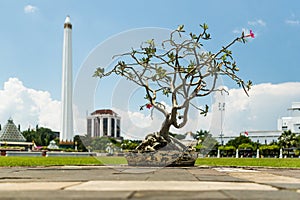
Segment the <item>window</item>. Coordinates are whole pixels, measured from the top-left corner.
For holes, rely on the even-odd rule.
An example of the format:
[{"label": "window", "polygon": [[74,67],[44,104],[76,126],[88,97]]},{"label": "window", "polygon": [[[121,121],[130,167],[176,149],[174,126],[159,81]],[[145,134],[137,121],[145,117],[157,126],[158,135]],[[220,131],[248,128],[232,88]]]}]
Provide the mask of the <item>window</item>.
[{"label": "window", "polygon": [[103,135],[106,136],[108,135],[108,118],[103,118]]},{"label": "window", "polygon": [[115,119],[113,118],[111,118],[111,137],[115,137]]},{"label": "window", "polygon": [[117,119],[117,126],[116,135],[117,133],[116,137],[120,137],[120,121],[121,120]]}]

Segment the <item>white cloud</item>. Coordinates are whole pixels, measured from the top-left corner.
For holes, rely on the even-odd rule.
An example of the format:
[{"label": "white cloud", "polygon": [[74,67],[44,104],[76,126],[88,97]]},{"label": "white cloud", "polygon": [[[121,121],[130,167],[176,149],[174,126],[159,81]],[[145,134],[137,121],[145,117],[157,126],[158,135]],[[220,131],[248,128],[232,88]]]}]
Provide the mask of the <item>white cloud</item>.
[{"label": "white cloud", "polygon": [[[266,26],[266,22],[261,19],[257,19],[259,20],[252,21],[248,21],[248,25],[251,26],[257,30],[255,31],[254,32],[256,38],[258,35],[258,30],[262,28],[259,27],[264,27]],[[244,27],[242,28],[237,28],[233,30],[233,33],[237,35],[241,35],[243,31],[245,35],[246,35],[250,33],[250,30],[254,30],[250,28],[246,28]]]},{"label": "white cloud", "polygon": [[262,26],[266,26],[266,22],[261,19],[257,19],[259,20],[252,21],[248,21],[248,25],[255,26],[259,26],[257,25]]},{"label": "white cloud", "polygon": [[[205,130],[209,130],[215,136],[219,135],[222,128],[225,136],[235,136],[244,131],[263,130],[277,130],[277,119],[288,115],[287,109],[291,106],[292,102],[300,101],[300,82],[289,82],[287,83],[275,84],[267,83],[255,85],[252,88],[249,93],[249,97],[244,93],[243,89],[229,89],[229,95],[225,95],[225,100],[215,96],[213,98],[212,108],[206,118],[200,115],[197,110],[191,110],[189,114],[189,119],[188,123],[184,128],[179,130],[174,128],[171,129],[171,132],[183,134],[190,131]],[[122,119],[122,124],[123,136],[138,139],[143,139],[145,135],[155,132],[159,130],[163,121],[163,115],[154,111],[153,120],[149,117],[150,113],[147,115],[137,112],[130,112],[114,108],[115,111],[121,115]],[[221,111],[218,104],[225,102],[225,111]]]},{"label": "white cloud", "polygon": [[[250,92],[248,98],[242,89],[229,89],[229,94],[221,98],[214,94],[211,109],[206,118],[201,116],[198,111],[192,108],[189,113],[189,120],[186,126],[179,130],[172,127],[171,132],[183,134],[190,131],[205,130],[210,130],[213,135],[219,135],[223,122],[223,131],[224,135],[236,135],[245,130],[276,130],[277,126],[277,119],[288,115],[287,109],[291,106],[292,102],[300,101],[300,82],[290,82],[286,83],[275,84],[267,83],[254,85]],[[56,131],[60,131],[60,116],[61,102],[52,99],[50,93],[46,91],[39,91],[25,87],[19,79],[15,78],[10,78],[4,85],[3,89],[0,89],[0,123],[5,124],[8,118],[12,117],[15,123],[20,124],[23,131],[29,127],[34,127],[38,124]],[[125,138],[143,139],[147,134],[155,132],[159,130],[164,119],[162,114],[157,111],[153,113],[153,120],[150,116],[150,111],[140,112],[129,111],[117,108],[112,109],[122,117],[121,123],[122,133]],[[219,102],[226,102],[225,111],[221,112],[218,105]],[[86,119],[82,118],[80,122],[80,126],[85,127]],[[85,134],[85,128],[79,132]],[[75,108],[74,116],[77,112]]]},{"label": "white cloud", "polygon": [[299,21],[294,13],[291,13],[289,18],[285,20],[285,24],[292,26],[296,26],[300,25],[300,21]]},{"label": "white cloud", "polygon": [[26,5],[24,8],[24,12],[25,14],[34,13],[37,11],[38,11],[38,7],[31,5]]},{"label": "white cloud", "polygon": [[21,129],[25,130],[30,127],[33,128],[37,125],[47,127],[53,129],[51,130],[59,131],[60,127],[60,102],[52,99],[50,93],[46,91],[40,91],[28,88],[25,87],[21,81],[16,78],[10,78],[6,83],[5,81],[3,90],[0,90],[0,123],[5,124],[8,118],[12,117],[15,123],[21,125]]},{"label": "white cloud", "polygon": [[299,25],[300,23],[300,21],[298,20],[285,20],[285,23],[289,25]]},{"label": "white cloud", "polygon": [[124,110],[117,108],[113,108],[113,110],[121,116],[121,126],[123,137],[127,138],[138,139],[142,139],[148,134],[153,133],[159,131],[159,129],[163,120],[163,116],[161,113],[157,112],[153,112],[152,119],[151,116],[151,110],[146,110],[150,112],[149,113],[145,112],[144,113],[125,110]]},{"label": "white cloud", "polygon": [[242,89],[233,89],[229,90],[229,94],[226,99],[226,109],[225,114],[224,133],[228,135],[236,135],[243,131],[248,130],[277,130],[277,119],[284,116],[288,115],[287,109],[291,106],[292,102],[300,101],[300,82],[288,82],[290,83],[273,84],[269,83],[259,84],[253,86],[249,93],[249,97],[246,96]]}]

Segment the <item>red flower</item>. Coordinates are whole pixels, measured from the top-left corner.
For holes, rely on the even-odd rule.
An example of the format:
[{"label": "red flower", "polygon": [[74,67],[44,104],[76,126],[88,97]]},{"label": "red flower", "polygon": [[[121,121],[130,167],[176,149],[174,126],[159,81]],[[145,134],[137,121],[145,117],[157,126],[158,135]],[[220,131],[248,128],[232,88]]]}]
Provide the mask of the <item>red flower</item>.
[{"label": "red flower", "polygon": [[148,104],[147,103],[146,108],[150,109],[152,106],[152,104]]},{"label": "red flower", "polygon": [[245,36],[248,37],[255,38],[255,36],[253,32],[252,31],[251,29],[250,32],[248,35]]}]

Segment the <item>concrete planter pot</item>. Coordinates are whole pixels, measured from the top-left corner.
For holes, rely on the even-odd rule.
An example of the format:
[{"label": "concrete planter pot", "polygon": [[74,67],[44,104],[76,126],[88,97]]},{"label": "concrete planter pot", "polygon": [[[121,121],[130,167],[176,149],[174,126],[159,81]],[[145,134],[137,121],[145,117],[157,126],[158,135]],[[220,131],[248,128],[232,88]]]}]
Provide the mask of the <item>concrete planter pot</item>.
[{"label": "concrete planter pot", "polygon": [[197,158],[197,153],[193,152],[168,151],[160,150],[159,151],[149,152],[131,152],[127,153],[125,157],[126,157],[129,166],[144,166],[157,167],[174,166],[179,167],[194,166],[195,162]]}]

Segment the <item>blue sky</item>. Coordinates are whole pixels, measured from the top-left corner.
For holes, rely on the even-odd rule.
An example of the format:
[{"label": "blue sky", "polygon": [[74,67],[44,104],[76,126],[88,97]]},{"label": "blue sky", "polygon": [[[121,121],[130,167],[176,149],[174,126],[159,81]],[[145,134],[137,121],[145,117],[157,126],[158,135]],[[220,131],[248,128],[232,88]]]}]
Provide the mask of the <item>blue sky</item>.
[{"label": "blue sky", "polygon": [[[238,44],[232,48],[234,55],[241,70],[240,74],[243,78],[252,80],[255,85],[268,83],[273,84],[281,84],[289,82],[299,82],[300,69],[298,60],[300,53],[300,2],[296,0],[284,1],[253,0],[249,1],[236,0],[224,1],[220,0],[206,1],[193,0],[181,1],[167,0],[163,1],[159,0],[146,1],[140,0],[119,1],[115,0],[105,1],[89,0],[85,1],[65,0],[46,0],[34,1],[0,0],[0,65],[1,69],[0,78],[0,84],[2,85],[13,77],[21,81],[24,87],[38,91],[48,92],[52,101],[60,101],[61,85],[61,74],[63,30],[63,23],[66,15],[70,15],[73,26],[73,70],[75,79],[82,64],[92,50],[100,43],[112,36],[121,32],[136,28],[155,27],[174,29],[181,24],[185,24],[186,30],[196,32],[202,23],[207,23],[213,40],[207,43],[206,49],[215,51],[236,37],[243,30],[253,30],[256,37],[245,45]],[[286,103],[295,100],[290,98],[282,107],[287,107]],[[9,111],[10,115],[15,115],[14,111]]]},{"label": "blue sky", "polygon": [[[215,49],[228,42],[237,35],[232,32],[243,28],[252,29],[257,34],[257,38],[245,47],[241,45],[237,48],[239,52],[235,52],[241,69],[241,75],[250,79],[255,83],[270,82],[275,83],[289,81],[297,81],[299,69],[297,60],[300,43],[299,33],[300,29],[300,6],[298,1],[272,1],[272,5],[269,1],[128,1],[15,1],[2,1],[0,3],[0,24],[1,28],[0,37],[0,51],[1,59],[0,63],[2,70],[0,78],[1,83],[13,76],[20,78],[26,86],[50,92],[54,99],[60,99],[61,53],[63,32],[63,23],[66,15],[70,15],[73,23],[73,30],[74,76],[84,60],[95,46],[109,37],[120,32],[135,28],[150,27],[158,27],[174,29],[180,24],[185,24],[187,30],[198,31],[198,24],[205,22],[209,24],[210,30],[214,39],[211,44]],[[23,8],[27,5],[31,5],[37,8],[33,12],[25,13]],[[249,25],[261,19],[265,25]],[[287,23],[288,20],[295,23]]]}]

